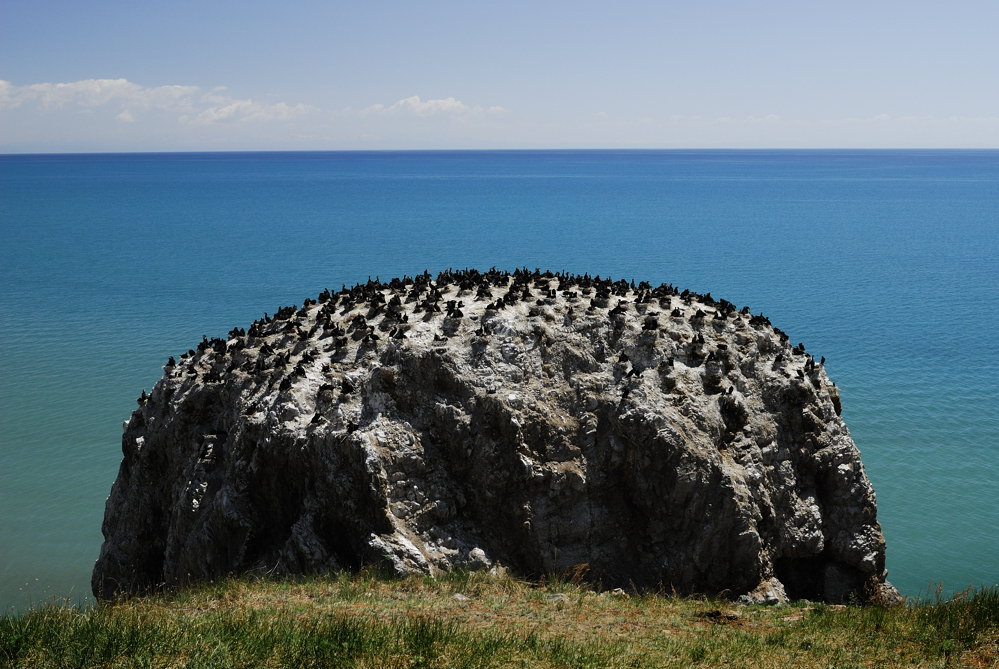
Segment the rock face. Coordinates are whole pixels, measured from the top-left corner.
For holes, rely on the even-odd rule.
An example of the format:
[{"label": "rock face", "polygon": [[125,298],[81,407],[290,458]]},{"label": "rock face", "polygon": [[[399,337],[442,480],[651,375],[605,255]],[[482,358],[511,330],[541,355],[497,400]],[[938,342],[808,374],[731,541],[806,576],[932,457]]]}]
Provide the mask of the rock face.
[{"label": "rock face", "polygon": [[840,413],[839,393],[818,362],[762,317],[706,295],[596,278],[524,271],[480,273],[474,270],[364,284],[289,307],[167,362],[164,375],[124,426],[123,461],[106,506],[104,542],[91,583],[101,599],[241,571],[303,573],[381,564],[401,573],[501,566],[526,577],[584,569],[589,579],[602,585],[723,594],[751,601],[866,599],[892,590],[885,580],[883,537],[876,518],[876,498]]}]

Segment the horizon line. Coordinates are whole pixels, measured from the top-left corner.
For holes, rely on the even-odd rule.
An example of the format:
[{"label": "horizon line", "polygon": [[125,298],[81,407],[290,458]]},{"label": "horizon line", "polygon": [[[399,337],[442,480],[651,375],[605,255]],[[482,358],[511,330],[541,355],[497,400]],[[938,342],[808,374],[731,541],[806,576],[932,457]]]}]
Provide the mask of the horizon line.
[{"label": "horizon line", "polygon": [[0,150],[0,157],[96,155],[172,155],[209,154],[273,154],[296,153],[456,153],[491,152],[497,153],[534,152],[681,152],[696,151],[700,152],[777,151],[795,152],[806,151],[854,152],[863,151],[938,151],[999,151],[998,147],[770,147],[662,147],[656,148],[610,147],[474,148],[406,148],[350,149],[226,149],[103,151],[62,151],[6,152]]}]

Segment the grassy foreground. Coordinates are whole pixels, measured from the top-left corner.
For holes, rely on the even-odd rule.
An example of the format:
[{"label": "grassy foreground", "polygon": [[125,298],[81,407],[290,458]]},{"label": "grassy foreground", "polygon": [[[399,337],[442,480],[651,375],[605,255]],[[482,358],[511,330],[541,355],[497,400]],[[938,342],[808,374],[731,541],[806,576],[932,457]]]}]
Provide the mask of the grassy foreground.
[{"label": "grassy foreground", "polygon": [[966,593],[948,601],[923,602],[889,608],[831,606],[805,602],[781,607],[739,606],[725,601],[601,592],[568,582],[529,584],[510,577],[463,573],[434,578],[391,579],[370,574],[333,576],[283,581],[240,579],[88,609],[49,605],[22,615],[0,617],[0,667],[511,667],[772,667],[999,666],[999,591],[995,588]]}]

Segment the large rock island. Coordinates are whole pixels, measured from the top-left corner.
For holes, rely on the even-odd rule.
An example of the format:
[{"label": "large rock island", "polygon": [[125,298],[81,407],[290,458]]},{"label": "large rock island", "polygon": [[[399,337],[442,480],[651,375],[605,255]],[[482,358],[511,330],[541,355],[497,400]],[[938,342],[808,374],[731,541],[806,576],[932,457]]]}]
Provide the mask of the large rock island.
[{"label": "large rock island", "polygon": [[163,376],[125,424],[122,463],[107,503],[103,546],[93,574],[93,593],[103,599],[237,572],[308,573],[380,564],[399,573],[501,567],[527,577],[581,571],[601,586],[729,595],[749,601],[780,601],[790,598],[863,601],[887,593],[884,540],[876,517],[875,496],[840,412],[840,397],[821,364],[762,316],[706,294],[582,275],[467,270],[360,284],[286,308],[168,361]]}]

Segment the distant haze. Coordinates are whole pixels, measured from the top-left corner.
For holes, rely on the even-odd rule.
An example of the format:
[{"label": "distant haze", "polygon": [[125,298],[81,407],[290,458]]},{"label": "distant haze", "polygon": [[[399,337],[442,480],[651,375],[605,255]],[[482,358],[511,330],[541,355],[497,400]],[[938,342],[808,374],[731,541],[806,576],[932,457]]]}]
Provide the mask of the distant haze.
[{"label": "distant haze", "polygon": [[145,2],[36,0],[0,6],[0,152],[534,148],[730,148],[999,147],[999,51],[995,37],[999,3],[983,0],[952,3],[909,1],[810,3],[785,0],[750,2],[460,2],[267,2],[260,0]]}]

